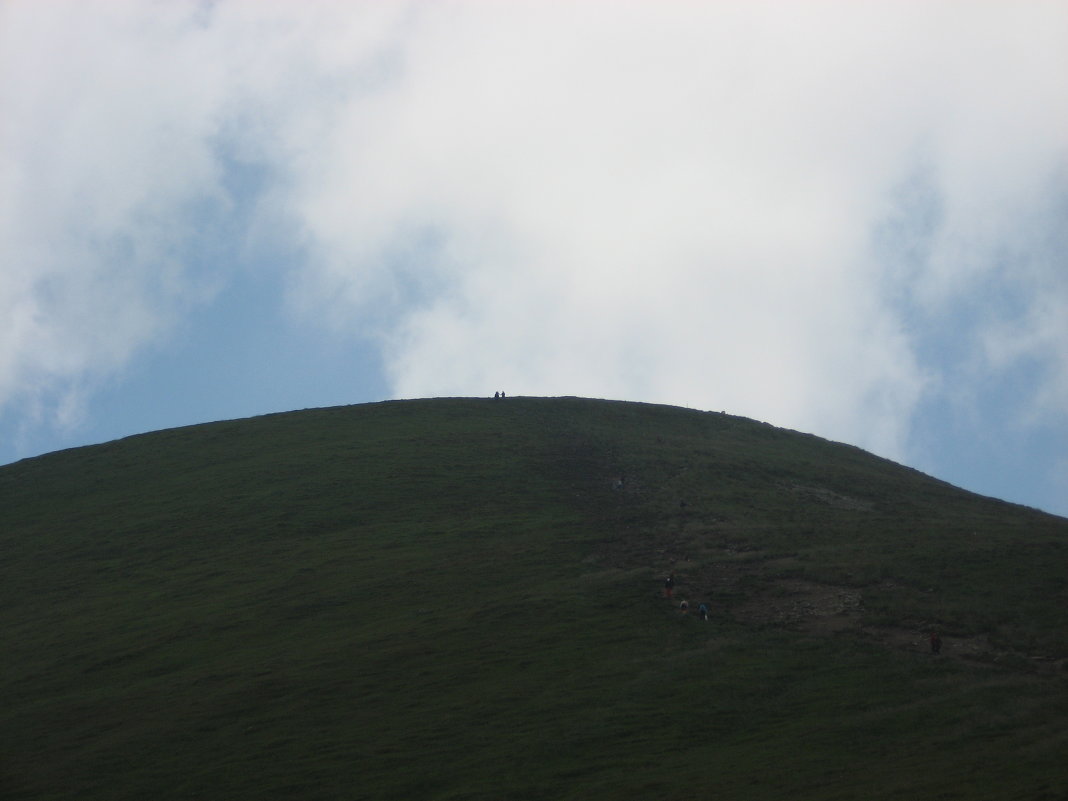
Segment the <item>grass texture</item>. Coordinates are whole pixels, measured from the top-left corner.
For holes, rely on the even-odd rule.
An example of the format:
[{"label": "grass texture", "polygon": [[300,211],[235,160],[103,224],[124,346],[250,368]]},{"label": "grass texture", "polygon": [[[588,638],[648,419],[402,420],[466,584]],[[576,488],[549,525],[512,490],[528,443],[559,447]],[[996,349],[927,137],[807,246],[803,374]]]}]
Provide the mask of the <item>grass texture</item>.
[{"label": "grass texture", "polygon": [[[566,397],[401,401],[291,413],[170,430],[43,456],[0,468],[0,625],[5,636],[0,692],[0,799],[493,799],[1060,799],[1068,797],[1068,520],[971,494],[854,448],[726,414]],[[663,577],[676,572],[676,597],[711,605],[710,621],[683,614],[661,592]],[[936,628],[947,640],[942,656],[927,653],[925,636]]]}]

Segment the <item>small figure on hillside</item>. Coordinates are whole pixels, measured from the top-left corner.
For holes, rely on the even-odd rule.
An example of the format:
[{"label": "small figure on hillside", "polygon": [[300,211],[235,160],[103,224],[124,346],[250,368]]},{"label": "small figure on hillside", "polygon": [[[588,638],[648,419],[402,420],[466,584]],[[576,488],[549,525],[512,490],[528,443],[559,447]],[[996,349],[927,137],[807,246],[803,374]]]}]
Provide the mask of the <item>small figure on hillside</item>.
[{"label": "small figure on hillside", "polygon": [[709,609],[707,603],[701,603],[698,608],[698,614],[701,620],[707,621],[709,618]]},{"label": "small figure on hillside", "polygon": [[673,596],[673,591],[675,583],[675,576],[672,572],[666,580],[665,579],[664,588],[665,596],[670,600]]},{"label": "small figure on hillside", "polygon": [[506,393],[503,391],[501,391],[500,396],[503,400],[506,396]]},{"label": "small figure on hillside", "polygon": [[688,614],[689,606],[688,601],[684,599],[680,604],[680,611],[684,614]]},{"label": "small figure on hillside", "polygon": [[930,636],[930,641],[931,653],[936,655],[940,653],[942,642],[940,635],[936,632],[932,632]]},{"label": "small figure on hillside", "polygon": [[499,392],[495,392],[494,397],[495,399],[499,399],[500,398],[500,394]]}]

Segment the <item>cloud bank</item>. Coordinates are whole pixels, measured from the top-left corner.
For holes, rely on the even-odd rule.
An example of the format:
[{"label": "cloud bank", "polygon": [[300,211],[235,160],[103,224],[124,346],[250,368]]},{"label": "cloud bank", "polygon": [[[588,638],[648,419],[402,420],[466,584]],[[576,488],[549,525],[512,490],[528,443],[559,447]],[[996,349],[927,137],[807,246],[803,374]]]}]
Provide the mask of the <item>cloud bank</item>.
[{"label": "cloud bank", "polygon": [[[592,395],[723,409],[854,443],[898,459],[908,456],[917,415],[933,402],[969,415],[993,386],[1012,379],[1019,389],[1008,413],[1021,426],[1064,426],[1068,400],[1068,10],[1063,3],[620,3],[287,3],[15,2],[0,4],[0,407],[77,410],[82,394],[165,336],[185,311],[257,267],[256,248],[282,247],[296,254],[285,270],[292,311],[314,324],[380,343],[394,396],[508,393]],[[204,261],[203,238],[214,231],[242,243],[225,263]],[[253,189],[238,178],[249,168],[263,177]]]}]

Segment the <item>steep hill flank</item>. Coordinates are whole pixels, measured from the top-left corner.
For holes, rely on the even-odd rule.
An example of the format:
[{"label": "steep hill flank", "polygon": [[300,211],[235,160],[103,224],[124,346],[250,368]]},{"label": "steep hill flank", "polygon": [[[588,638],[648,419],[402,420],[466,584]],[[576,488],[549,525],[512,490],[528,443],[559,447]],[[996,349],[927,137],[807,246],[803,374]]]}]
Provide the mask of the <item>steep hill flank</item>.
[{"label": "steep hill flank", "polygon": [[[0,680],[0,798],[245,798],[647,798],[1058,798],[1068,792],[1065,670],[1068,593],[1064,573],[1068,521],[973,495],[853,448],[723,414],[605,401],[513,398],[407,401],[301,412],[177,429],[50,455],[0,468],[0,622],[5,633],[5,670]],[[661,595],[663,576],[678,576],[677,597],[711,604],[710,622],[683,615]],[[946,640],[940,658],[925,652],[932,627]]]}]

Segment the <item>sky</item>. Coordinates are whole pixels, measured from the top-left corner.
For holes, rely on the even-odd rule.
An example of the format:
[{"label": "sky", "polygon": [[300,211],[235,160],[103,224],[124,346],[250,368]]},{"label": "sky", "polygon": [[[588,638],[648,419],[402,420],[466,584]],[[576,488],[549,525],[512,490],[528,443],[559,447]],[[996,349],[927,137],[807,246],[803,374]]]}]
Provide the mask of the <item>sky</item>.
[{"label": "sky", "polygon": [[1068,3],[1037,0],[739,1],[333,2],[326,0],[0,0],[0,463],[163,428],[305,408],[436,396],[571,395],[661,403],[732,413],[855,445],[975,492],[1068,516]]}]

